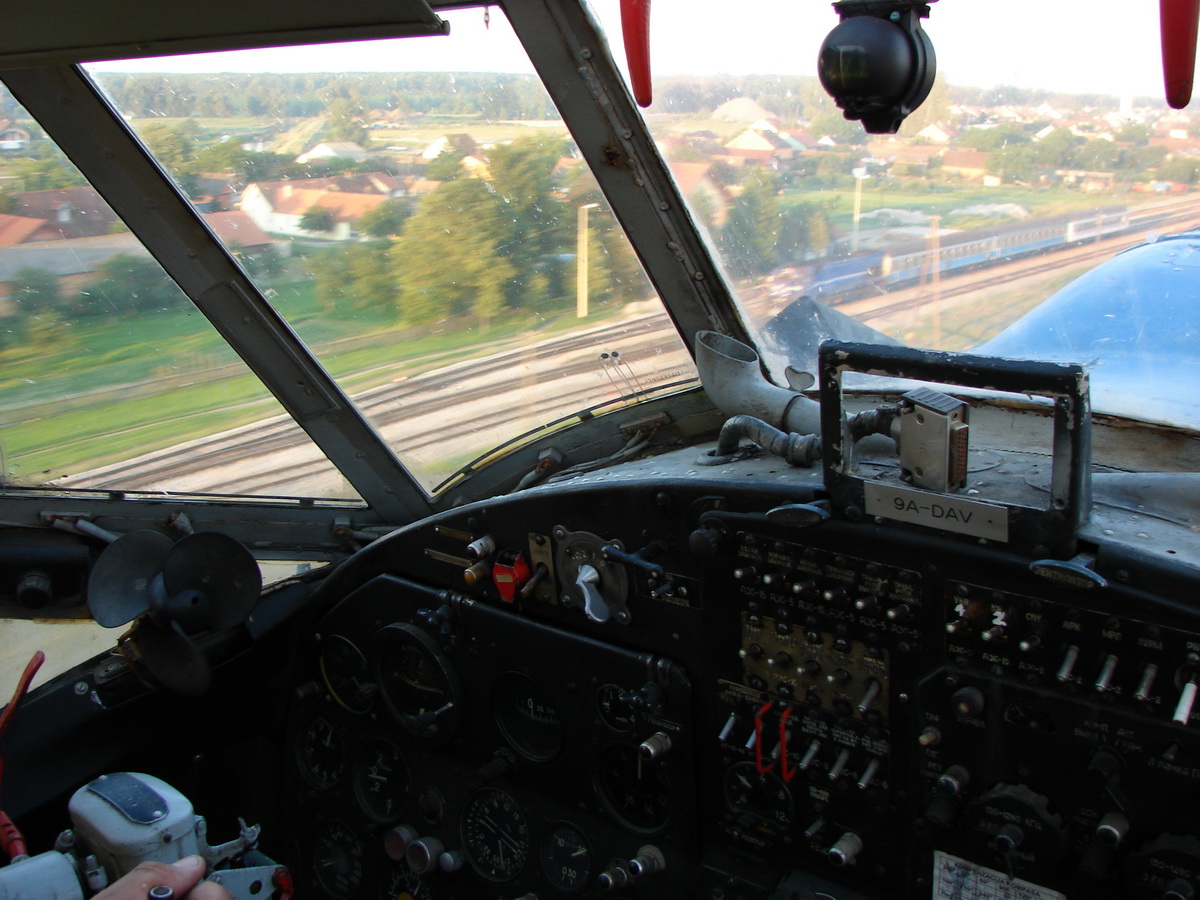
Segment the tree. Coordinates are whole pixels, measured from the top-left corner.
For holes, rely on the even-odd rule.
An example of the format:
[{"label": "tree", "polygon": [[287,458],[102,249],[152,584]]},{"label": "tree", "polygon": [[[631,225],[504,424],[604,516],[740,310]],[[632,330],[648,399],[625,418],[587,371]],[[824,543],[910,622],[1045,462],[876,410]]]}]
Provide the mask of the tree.
[{"label": "tree", "polygon": [[1193,184],[1200,180],[1200,160],[1182,157],[1177,157],[1166,162],[1158,168],[1158,176],[1159,180],[1188,184]]},{"label": "tree", "polygon": [[987,171],[1000,176],[1005,183],[1020,182],[1032,182],[1037,177],[1037,171],[1030,145],[1024,144],[1002,146],[991,153],[987,163]]},{"label": "tree", "polygon": [[332,214],[324,208],[318,205],[313,205],[306,210],[299,220],[298,226],[301,230],[313,233],[325,233],[333,230],[335,224]]},{"label": "tree", "polygon": [[439,154],[426,168],[425,177],[431,180],[446,182],[454,180],[462,174],[461,164],[465,154],[450,147],[446,147]]},{"label": "tree", "polygon": [[1103,139],[1094,139],[1087,142],[1076,150],[1075,157],[1077,165],[1082,169],[1089,171],[1114,171],[1119,167],[1123,155],[1121,150],[1111,141]]},{"label": "tree", "polygon": [[1031,143],[1031,137],[1018,126],[1011,124],[1007,124],[989,128],[969,128],[958,141],[958,146],[976,149],[986,152],[992,152],[1003,147]]},{"label": "tree", "polygon": [[402,231],[405,223],[412,213],[410,206],[400,199],[389,199],[373,209],[367,211],[355,221],[355,228],[358,232],[377,238],[383,238],[399,235]]},{"label": "tree", "polygon": [[425,197],[393,248],[393,264],[397,282],[401,285],[399,300],[402,320],[413,325],[458,316],[473,316],[485,324],[503,308],[507,283],[518,275],[516,269],[500,249],[509,235],[499,208],[502,202],[487,184],[476,178],[449,181]]},{"label": "tree", "polygon": [[125,253],[108,258],[97,267],[95,273],[98,277],[80,291],[74,309],[81,315],[101,315],[110,313],[114,308],[121,311],[157,311],[190,308],[190,302],[186,296],[155,261]]},{"label": "tree", "polygon": [[865,133],[860,122],[846,119],[840,110],[831,109],[814,116],[810,122],[808,130],[815,136],[833,136],[840,142],[846,144],[862,144],[865,140]]},{"label": "tree", "polygon": [[939,72],[936,76],[929,95],[915,111],[905,119],[900,129],[900,133],[907,136],[915,135],[926,127],[939,124],[950,120],[950,108],[951,104],[948,83],[944,74]]},{"label": "tree", "polygon": [[557,138],[524,138],[492,151],[489,160],[492,185],[504,211],[506,236],[499,251],[510,259],[518,274],[509,286],[508,305],[523,306],[534,298],[534,290],[528,276],[539,269],[540,262],[571,245],[575,239],[574,226],[562,203],[554,197],[554,168],[564,152],[563,142]]},{"label": "tree", "polygon": [[780,226],[780,209],[776,179],[773,174],[756,166],[748,172],[743,181],[742,191],[733,204],[726,224],[721,233],[718,242],[736,275],[744,277],[763,273],[772,268],[776,262],[775,248]]},{"label": "tree", "polygon": [[1152,134],[1150,127],[1144,124],[1130,123],[1122,128],[1115,136],[1115,140],[1119,142],[1127,142],[1139,147],[1143,147],[1148,145]]},{"label": "tree", "polygon": [[334,99],[327,105],[326,110],[329,120],[324,136],[326,140],[334,142],[351,142],[365,146],[368,141],[368,130],[356,119],[361,110],[355,110],[350,102],[345,99]]},{"label": "tree", "polygon": [[199,170],[195,168],[196,152],[194,137],[195,133],[195,123],[186,119],[184,124],[172,127],[162,123],[152,123],[144,127],[139,135],[156,159],[173,175],[177,177],[184,174],[194,174]]},{"label": "tree", "polygon": [[239,245],[231,244],[228,249],[243,266],[254,281],[264,283],[272,281],[280,277],[285,272],[286,260],[274,247],[268,246],[257,250],[252,253],[247,251]]},{"label": "tree", "polygon": [[62,304],[58,278],[50,271],[36,267],[25,266],[19,269],[10,283],[9,300],[20,308],[25,315],[60,309]]},{"label": "tree", "polygon": [[1059,169],[1078,167],[1076,156],[1077,149],[1084,143],[1085,139],[1078,137],[1067,130],[1060,127],[1034,145],[1033,158],[1036,163],[1043,166]]},{"label": "tree", "polygon": [[820,255],[827,249],[830,242],[832,229],[827,210],[821,205],[814,203],[802,203],[790,207],[782,213],[776,248],[777,261],[781,264],[788,264]]}]

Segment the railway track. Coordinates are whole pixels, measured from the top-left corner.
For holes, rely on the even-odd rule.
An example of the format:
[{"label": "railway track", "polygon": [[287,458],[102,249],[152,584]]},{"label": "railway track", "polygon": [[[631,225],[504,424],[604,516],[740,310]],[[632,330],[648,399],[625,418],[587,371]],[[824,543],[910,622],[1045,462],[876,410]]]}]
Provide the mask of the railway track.
[{"label": "railway track", "polygon": [[[376,429],[391,439],[389,432],[431,416],[445,417],[450,408],[476,407],[474,414],[439,422],[436,432],[406,426],[392,443],[402,439],[406,458],[485,433],[513,420],[512,406],[502,401],[500,384],[514,381],[502,375],[527,369],[540,385],[549,376],[554,379],[553,403],[539,405],[538,418],[547,422],[616,395],[621,384],[606,376],[600,354],[614,348],[632,365],[660,352],[667,339],[678,345],[666,314],[659,313],[524,347],[517,347],[356,393],[352,399]],[[278,417],[143,455],[136,459],[59,480],[62,487],[115,488],[132,491],[161,489],[164,483],[197,482],[185,489],[196,492],[261,493],[333,470],[331,466],[301,428],[288,417]],[[284,471],[270,469],[266,459],[290,454],[296,457]],[[233,475],[238,468],[256,468],[260,470]],[[200,472],[212,475],[202,480],[191,479]],[[505,433],[496,443],[512,436]],[[464,382],[479,382],[466,388]]]}]

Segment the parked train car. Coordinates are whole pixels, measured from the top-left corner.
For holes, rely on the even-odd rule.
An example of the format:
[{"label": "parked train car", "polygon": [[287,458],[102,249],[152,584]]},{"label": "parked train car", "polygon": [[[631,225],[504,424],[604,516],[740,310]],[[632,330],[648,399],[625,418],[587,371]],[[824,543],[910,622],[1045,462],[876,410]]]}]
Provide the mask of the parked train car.
[{"label": "parked train car", "polygon": [[964,231],[942,236],[936,247],[927,240],[911,241],[888,252],[878,251],[813,264],[804,292],[828,302],[904,287],[933,276],[935,260],[942,277],[997,262],[1045,252],[1077,243],[1123,233],[1129,229],[1129,210],[1121,205],[1080,213],[1071,213],[997,227]]}]

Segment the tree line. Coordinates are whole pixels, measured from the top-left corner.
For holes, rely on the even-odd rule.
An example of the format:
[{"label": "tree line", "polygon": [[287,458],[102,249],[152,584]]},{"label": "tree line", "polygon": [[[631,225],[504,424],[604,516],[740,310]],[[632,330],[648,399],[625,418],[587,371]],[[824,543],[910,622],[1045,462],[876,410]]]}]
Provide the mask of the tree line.
[{"label": "tree line", "polygon": [[430,115],[477,115],[497,120],[514,119],[537,120],[559,118],[539,79],[534,75],[462,73],[312,73],[141,74],[97,73],[98,82],[122,113],[136,117],[275,118],[307,118],[324,114],[331,102],[344,101],[361,115],[373,110]]}]

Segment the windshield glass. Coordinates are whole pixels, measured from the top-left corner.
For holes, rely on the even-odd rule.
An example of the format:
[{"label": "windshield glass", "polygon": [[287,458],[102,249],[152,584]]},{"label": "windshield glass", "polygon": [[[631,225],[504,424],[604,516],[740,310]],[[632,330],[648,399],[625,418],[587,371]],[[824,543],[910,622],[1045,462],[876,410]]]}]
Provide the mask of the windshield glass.
[{"label": "windshield glass", "polygon": [[[1200,359],[1195,339],[1200,282],[1190,268],[1172,282],[1171,302],[1147,287],[1136,297],[1121,285],[1141,278],[1131,257],[1122,275],[1088,281],[1060,321],[1060,330],[1120,330],[1130,336],[1119,345],[1044,339],[1045,329],[1013,331],[1002,343],[986,343],[1065,285],[1148,236],[1192,228],[1198,209],[1191,190],[1200,177],[1200,137],[1189,112],[1168,109],[1163,99],[1156,13],[1128,16],[1113,3],[1101,3],[1082,18],[1072,3],[1038,9],[1036,24],[1019,17],[997,19],[992,8],[957,0],[934,4],[923,26],[937,51],[938,74],[927,101],[893,134],[868,135],[859,122],[846,121],[817,79],[819,44],[839,20],[829,5],[759,0],[752,16],[702,17],[666,4],[654,7],[651,32],[655,100],[645,117],[671,164],[689,172],[681,185],[727,270],[766,364],[781,385],[788,363],[812,373],[820,337],[863,340],[862,331],[839,324],[841,313],[877,330],[876,338],[921,347],[1075,361],[1090,367],[1094,410],[1200,427],[1187,385]],[[1175,333],[1172,368],[1154,365],[1164,351],[1153,337]],[[610,34],[619,34],[619,16],[610,4],[598,6]],[[1149,392],[1157,398],[1153,408],[1135,399]],[[1090,13],[1110,7],[1115,19]]]},{"label": "windshield glass", "polygon": [[[74,490],[273,496],[317,496],[359,502],[355,491],[293,421],[92,187],[7,91],[0,86],[0,359],[0,483]],[[270,245],[265,235],[247,236],[246,222],[204,209],[203,218],[216,232],[244,235],[237,251],[250,267],[262,266]]]},{"label": "windshield glass", "polygon": [[544,432],[695,383],[691,360],[504,16],[478,9],[446,14],[452,35],[108,63],[88,67],[99,85],[193,203],[230,224],[213,230],[239,257],[264,292],[427,491],[436,495],[475,464]]}]

